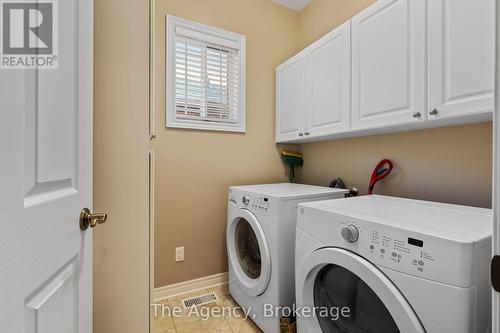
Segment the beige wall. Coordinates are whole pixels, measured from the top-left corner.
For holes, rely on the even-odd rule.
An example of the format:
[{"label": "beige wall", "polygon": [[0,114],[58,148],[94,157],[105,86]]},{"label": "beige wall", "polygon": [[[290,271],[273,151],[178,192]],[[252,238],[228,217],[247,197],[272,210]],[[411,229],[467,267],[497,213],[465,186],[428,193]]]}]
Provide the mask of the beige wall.
[{"label": "beige wall", "polygon": [[314,0],[300,12],[299,19],[301,49],[307,46],[336,27],[348,20],[377,0]]},{"label": "beige wall", "polygon": [[362,194],[366,194],[369,180],[374,167],[383,158],[394,160],[395,168],[388,178],[376,185],[375,193],[436,201],[485,207],[491,207],[492,123],[479,124],[409,132],[314,143],[302,146],[305,161],[302,173],[302,181],[307,183],[327,186],[331,179],[341,176],[348,186],[358,186]]},{"label": "beige wall", "polygon": [[[230,185],[284,181],[287,179],[274,142],[274,91],[275,87],[274,70],[276,66],[298,50],[298,14],[265,0],[171,0],[156,2],[156,76],[155,84],[156,99],[155,104],[157,140],[152,146],[156,153],[155,212],[155,286],[161,286],[227,271],[225,236],[227,199],[227,190]],[[165,15],[168,14],[203,23],[245,35],[247,43],[247,69],[246,92],[247,132],[243,134],[189,130],[165,129],[164,80]],[[175,264],[174,248],[178,246],[185,246],[185,262]]]},{"label": "beige wall", "polygon": [[126,0],[118,2],[111,0],[94,0],[94,19],[94,210],[108,213],[108,222],[94,229],[94,333],[148,332],[149,324],[149,238],[148,205],[148,63],[149,52],[148,27],[148,0]]},{"label": "beige wall", "polygon": [[[301,145],[305,161],[300,180],[306,183],[328,185],[331,179],[341,176],[349,186],[358,185],[362,193],[366,193],[367,185],[373,169],[379,160],[386,157],[395,161],[397,167],[387,180],[376,187],[376,192],[391,195],[486,207],[491,207],[492,153],[492,130],[491,123],[473,125],[358,138]],[[301,43],[302,49],[374,2],[373,0],[313,0],[299,15]]]}]

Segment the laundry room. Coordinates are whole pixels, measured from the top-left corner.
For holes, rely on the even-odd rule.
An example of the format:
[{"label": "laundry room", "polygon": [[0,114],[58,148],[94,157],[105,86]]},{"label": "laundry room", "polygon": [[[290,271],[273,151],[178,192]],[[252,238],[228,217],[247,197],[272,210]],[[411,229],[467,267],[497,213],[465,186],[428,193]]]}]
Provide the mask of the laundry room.
[{"label": "laundry room", "polygon": [[260,333],[500,333],[500,0],[0,0],[0,333]]},{"label": "laundry room", "polygon": [[366,332],[486,333],[492,331],[492,283],[490,277],[493,226],[495,50],[495,1],[325,0],[151,0],[150,144],[150,235],[151,333],[193,332]]}]

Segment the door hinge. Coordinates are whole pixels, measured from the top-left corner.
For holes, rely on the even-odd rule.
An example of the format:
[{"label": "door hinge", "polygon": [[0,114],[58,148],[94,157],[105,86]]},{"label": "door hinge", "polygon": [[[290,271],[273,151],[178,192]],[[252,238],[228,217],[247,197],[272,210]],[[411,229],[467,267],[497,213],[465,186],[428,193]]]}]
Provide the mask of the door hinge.
[{"label": "door hinge", "polygon": [[491,265],[491,277],[492,285],[494,289],[496,292],[500,292],[500,256],[496,254],[493,258]]}]

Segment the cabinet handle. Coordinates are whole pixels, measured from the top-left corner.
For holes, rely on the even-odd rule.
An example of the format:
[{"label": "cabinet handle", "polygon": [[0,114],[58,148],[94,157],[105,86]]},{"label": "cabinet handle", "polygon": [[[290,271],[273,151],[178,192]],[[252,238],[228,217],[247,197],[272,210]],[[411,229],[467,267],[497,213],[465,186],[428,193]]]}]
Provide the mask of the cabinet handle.
[{"label": "cabinet handle", "polygon": [[304,134],[303,133],[299,133],[299,135],[301,138]]},{"label": "cabinet handle", "polygon": [[303,133],[307,136],[311,133],[308,132]]},{"label": "cabinet handle", "polygon": [[434,116],[438,115],[439,111],[435,108],[434,108],[428,113],[433,116]]},{"label": "cabinet handle", "polygon": [[422,115],[421,112],[417,112],[419,111],[413,113],[413,118],[417,118],[415,119],[420,118],[421,118]]}]

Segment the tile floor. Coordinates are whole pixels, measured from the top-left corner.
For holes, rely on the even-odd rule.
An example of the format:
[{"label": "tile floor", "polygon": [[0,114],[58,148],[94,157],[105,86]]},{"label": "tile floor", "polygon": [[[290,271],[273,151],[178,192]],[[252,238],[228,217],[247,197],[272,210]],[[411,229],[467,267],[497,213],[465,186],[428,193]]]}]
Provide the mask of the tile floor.
[{"label": "tile floor", "polygon": [[[244,313],[240,310],[238,305],[232,298],[229,293],[227,285],[224,285],[174,297],[157,302],[157,304],[162,304],[162,306],[157,306],[157,312],[155,318],[155,333],[180,333],[203,332],[238,333],[246,333],[263,332],[249,319],[244,320]],[[184,299],[205,294],[208,292],[215,292],[219,300],[205,305],[199,306],[195,310],[183,309],[181,302]],[[163,311],[164,315],[162,315],[162,307]]]}]

